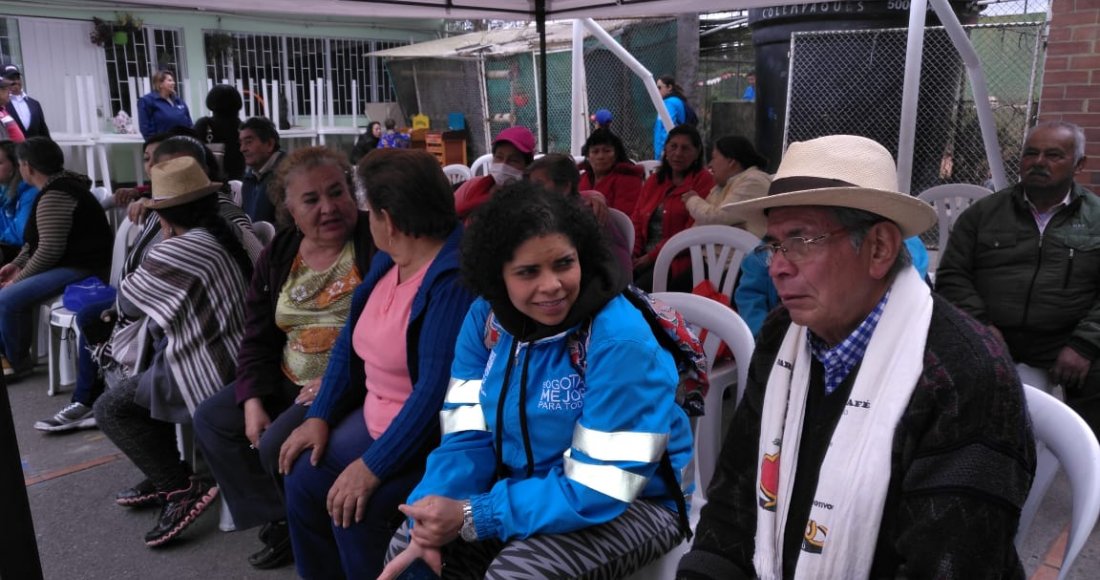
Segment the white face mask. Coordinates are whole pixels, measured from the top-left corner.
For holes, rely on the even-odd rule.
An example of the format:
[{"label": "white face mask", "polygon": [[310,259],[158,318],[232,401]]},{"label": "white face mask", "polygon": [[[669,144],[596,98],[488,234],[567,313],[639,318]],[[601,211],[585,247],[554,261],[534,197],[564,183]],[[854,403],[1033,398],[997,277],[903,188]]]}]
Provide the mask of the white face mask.
[{"label": "white face mask", "polygon": [[510,165],[503,163],[490,163],[489,170],[489,174],[494,180],[497,185],[502,186],[512,182],[521,180],[523,175],[522,171]]}]

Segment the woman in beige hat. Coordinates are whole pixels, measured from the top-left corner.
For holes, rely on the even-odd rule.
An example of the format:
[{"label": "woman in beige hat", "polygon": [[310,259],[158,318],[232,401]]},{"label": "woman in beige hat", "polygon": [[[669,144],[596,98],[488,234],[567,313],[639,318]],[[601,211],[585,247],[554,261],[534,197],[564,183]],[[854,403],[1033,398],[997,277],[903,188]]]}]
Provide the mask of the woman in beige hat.
[{"label": "woman in beige hat", "polygon": [[98,426],[134,463],[154,485],[163,502],[155,527],[144,536],[146,544],[155,548],[175,538],[208,507],[219,491],[212,481],[193,476],[189,466],[178,459],[174,423],[190,423],[196,406],[231,380],[235,374],[237,350],[243,336],[245,291],[253,266],[240,242],[218,213],[217,184],[211,182],[195,158],[183,157],[156,164],[151,171],[154,196],[147,204],[160,220],[164,240],[151,249],[139,267],[119,283],[119,316],[144,316],[152,347],[151,363],[147,364],[126,353],[142,351],[143,332],[132,338],[118,331],[111,341],[113,359],[119,363],[108,380],[112,387],[93,405]]}]

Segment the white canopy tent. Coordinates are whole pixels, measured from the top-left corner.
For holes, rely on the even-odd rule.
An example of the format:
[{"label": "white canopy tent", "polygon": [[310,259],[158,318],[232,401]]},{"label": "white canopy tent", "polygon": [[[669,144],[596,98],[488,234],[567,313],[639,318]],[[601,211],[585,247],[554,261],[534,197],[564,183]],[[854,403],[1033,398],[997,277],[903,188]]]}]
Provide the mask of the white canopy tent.
[{"label": "white canopy tent", "polygon": [[[672,124],[651,76],[629,60],[629,56],[606,33],[601,36],[593,18],[621,18],[729,11],[770,6],[804,4],[787,0],[309,0],[267,0],[261,3],[250,0],[189,0],[188,8],[200,11],[288,17],[302,16],[338,18],[345,22],[349,19],[407,18],[532,20],[541,34],[545,35],[545,22],[550,19],[585,19],[576,28],[574,38],[584,38],[580,26],[595,35],[639,74],[646,74],[644,81],[658,111],[666,126]],[[916,109],[925,18],[929,9],[934,11],[947,30],[967,69],[977,108],[979,122],[994,185],[999,189],[1007,185],[985,79],[974,49],[946,0],[911,0],[910,5],[909,35],[899,137],[898,176],[901,189],[908,192],[911,180]],[[180,5],[173,0],[86,1],[83,6],[96,5],[110,8],[143,6],[178,10]],[[573,93],[574,123],[581,126],[584,116],[582,98]],[[544,75],[540,83],[542,109],[539,114],[544,127],[546,123],[546,80]],[[545,59],[545,42],[541,54]],[[584,83],[575,81],[574,88]]]}]

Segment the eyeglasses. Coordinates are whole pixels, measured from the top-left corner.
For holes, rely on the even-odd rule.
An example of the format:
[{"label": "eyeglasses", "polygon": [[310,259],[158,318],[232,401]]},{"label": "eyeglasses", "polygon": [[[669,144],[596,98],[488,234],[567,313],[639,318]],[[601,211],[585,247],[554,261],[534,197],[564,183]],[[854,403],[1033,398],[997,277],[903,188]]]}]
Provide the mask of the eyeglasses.
[{"label": "eyeglasses", "polygon": [[813,237],[792,237],[777,243],[764,243],[754,249],[753,253],[762,258],[766,265],[770,266],[776,253],[782,253],[786,259],[793,263],[798,263],[806,259],[811,253],[813,247],[833,236],[846,231],[846,228],[840,228],[833,231]]}]

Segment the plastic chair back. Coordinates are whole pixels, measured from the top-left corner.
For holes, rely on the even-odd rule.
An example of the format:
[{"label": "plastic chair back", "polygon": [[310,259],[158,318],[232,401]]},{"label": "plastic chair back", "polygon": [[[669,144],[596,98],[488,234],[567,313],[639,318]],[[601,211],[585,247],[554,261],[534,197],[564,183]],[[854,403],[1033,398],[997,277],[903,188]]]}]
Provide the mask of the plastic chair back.
[{"label": "plastic chair back", "polygon": [[[939,256],[946,249],[951,230],[959,215],[975,201],[994,192],[984,187],[971,184],[959,183],[941,185],[932,187],[921,193],[918,198],[932,205],[936,212],[938,220],[938,240]],[[937,256],[935,265],[930,264],[929,270],[934,271],[939,260]]]},{"label": "plastic chair back", "polygon": [[269,244],[274,237],[276,232],[274,225],[266,221],[258,221],[252,223],[253,230],[257,238],[265,248]]},{"label": "plastic chair back", "polygon": [[636,162],[636,164],[641,166],[644,170],[644,178],[648,178],[648,177],[659,169],[661,162],[660,160],[645,160]]},{"label": "plastic chair back", "polygon": [[120,280],[122,268],[128,255],[131,246],[139,231],[135,224],[127,218],[123,218],[115,235],[112,253],[112,258],[109,284],[117,289]]},{"label": "plastic chair back", "polygon": [[231,191],[231,199],[236,205],[241,206],[242,204],[242,181],[238,180],[231,180],[227,183],[229,183]]},{"label": "plastic chair back", "polygon": [[469,179],[472,175],[471,169],[461,164],[452,164],[442,167],[444,173],[453,187]]},{"label": "plastic chair back", "polygon": [[1030,385],[1024,385],[1029,414],[1038,448],[1036,473],[1031,490],[1022,509],[1015,541],[1016,547],[1019,551],[1040,505],[1060,465],[1065,469],[1072,491],[1072,513],[1069,533],[1058,578],[1067,578],[1074,561],[1087,541],[1100,514],[1100,446],[1091,429],[1079,415],[1056,398]]},{"label": "plastic chair back", "polygon": [[690,250],[692,273],[692,287],[708,278],[719,292],[731,298],[742,260],[761,242],[759,238],[742,229],[724,225],[692,226],[670,238],[662,248],[655,262],[653,276],[653,290],[658,293],[667,290],[669,271],[673,259],[685,250]]},{"label": "plastic chair back", "polygon": [[623,237],[627,248],[633,248],[634,244],[635,232],[633,223],[630,216],[619,210],[608,207],[608,218]]},{"label": "plastic chair back", "polygon": [[488,175],[489,166],[494,156],[490,153],[479,157],[471,164],[470,169],[471,175],[474,176]]},{"label": "plastic chair back", "polygon": [[[708,330],[708,335],[703,347],[707,357],[708,371],[712,369],[719,346],[724,341],[733,353],[737,370],[737,393],[735,403],[740,401],[747,381],[749,364],[755,345],[751,331],[738,314],[731,309],[713,300],[692,294],[673,292],[652,293],[656,299],[678,311],[691,326]],[[695,458],[698,476],[696,480],[697,488],[693,502],[701,498],[705,504],[706,493],[715,469],[721,445],[723,389],[711,386],[705,400],[705,414],[698,424],[695,435]]]}]

